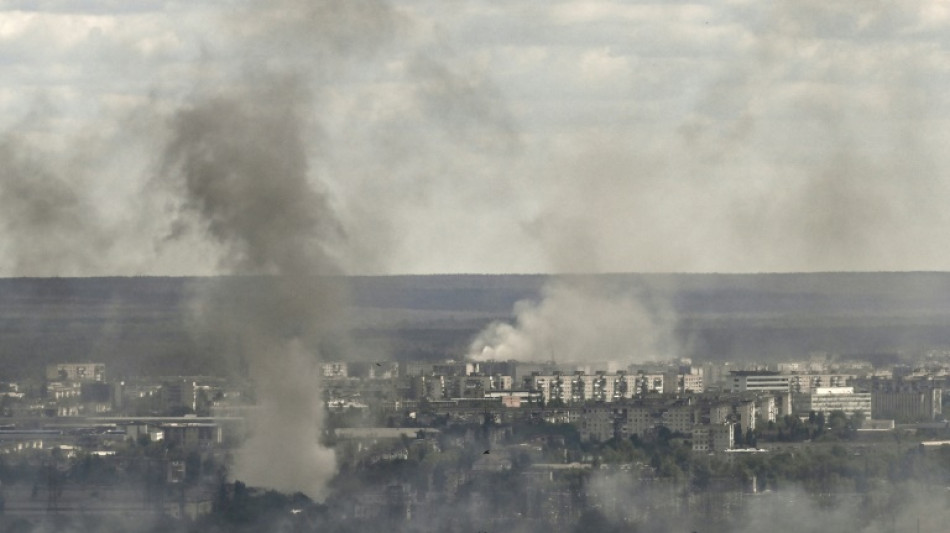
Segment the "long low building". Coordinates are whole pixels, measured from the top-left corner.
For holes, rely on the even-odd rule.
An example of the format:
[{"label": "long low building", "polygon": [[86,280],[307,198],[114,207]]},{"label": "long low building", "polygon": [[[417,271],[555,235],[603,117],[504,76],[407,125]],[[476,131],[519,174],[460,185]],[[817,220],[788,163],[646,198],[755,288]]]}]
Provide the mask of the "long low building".
[{"label": "long low building", "polygon": [[365,427],[363,428],[337,428],[334,432],[335,436],[340,439],[363,440],[396,440],[404,438],[414,439],[420,436],[432,436],[438,434],[439,430],[431,428],[401,427]]},{"label": "long low building", "polygon": [[804,415],[812,412],[828,414],[835,411],[842,411],[848,416],[853,416],[860,412],[868,418],[872,418],[872,408],[871,393],[865,392],[855,392],[853,387],[818,387],[812,393],[792,394],[792,410],[799,415]]},{"label": "long low building", "polygon": [[942,402],[943,390],[939,388],[930,388],[915,390],[875,390],[871,392],[872,406],[876,417],[894,419],[901,421],[927,421],[939,419],[942,415]]},{"label": "long low building", "polygon": [[791,376],[771,371],[731,371],[731,392],[789,392]]}]

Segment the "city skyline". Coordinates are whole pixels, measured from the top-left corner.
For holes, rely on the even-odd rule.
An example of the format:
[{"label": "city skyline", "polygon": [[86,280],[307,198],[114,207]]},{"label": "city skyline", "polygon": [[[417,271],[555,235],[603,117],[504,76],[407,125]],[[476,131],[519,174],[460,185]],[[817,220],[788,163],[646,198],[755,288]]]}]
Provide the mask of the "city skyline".
[{"label": "city skyline", "polygon": [[706,3],[637,1],[223,0],[116,2],[112,0],[0,0],[0,479],[0,524],[5,530],[250,531],[284,530],[497,531],[893,531],[946,524],[950,478],[950,426],[942,409],[950,384],[950,254],[942,244],[950,226],[947,140],[950,136],[950,8],[943,3],[714,0]]}]

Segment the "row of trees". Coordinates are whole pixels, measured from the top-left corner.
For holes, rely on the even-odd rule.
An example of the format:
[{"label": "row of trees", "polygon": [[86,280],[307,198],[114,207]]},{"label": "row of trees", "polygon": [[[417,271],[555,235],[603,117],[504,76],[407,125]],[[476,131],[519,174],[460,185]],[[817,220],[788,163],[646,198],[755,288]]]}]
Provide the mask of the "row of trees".
[{"label": "row of trees", "polygon": [[824,413],[811,411],[806,421],[797,416],[787,415],[774,422],[770,421],[763,425],[760,420],[756,431],[749,436],[757,440],[761,438],[767,441],[778,442],[801,442],[806,441],[853,440],[857,434],[857,429],[863,426],[866,417],[861,411],[848,418],[844,411],[833,411],[826,417]]}]

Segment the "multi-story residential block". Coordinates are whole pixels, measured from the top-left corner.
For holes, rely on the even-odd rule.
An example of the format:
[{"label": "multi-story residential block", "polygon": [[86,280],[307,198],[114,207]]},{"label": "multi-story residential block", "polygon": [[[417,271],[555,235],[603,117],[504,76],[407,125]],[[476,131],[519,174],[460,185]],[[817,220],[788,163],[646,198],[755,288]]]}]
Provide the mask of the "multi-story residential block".
[{"label": "multi-story residential block", "polygon": [[80,382],[95,381],[100,382],[105,380],[105,364],[101,363],[59,363],[46,366],[46,379],[49,381],[69,381]]},{"label": "multi-story residential block", "polygon": [[650,432],[654,430],[658,421],[655,410],[643,405],[630,405],[625,408],[619,430],[621,436],[625,438],[635,435],[642,435]]},{"label": "multi-story residential block", "polygon": [[787,392],[779,392],[772,395],[775,400],[775,409],[776,419],[780,419],[793,414],[791,400],[791,393]]},{"label": "multi-story residential block", "polygon": [[737,396],[716,397],[712,400],[701,401],[701,418],[710,424],[739,423],[743,431],[755,428],[757,414],[756,397],[745,395]]},{"label": "multi-story residential block", "polygon": [[570,380],[570,385],[569,383],[570,390],[569,403],[582,403],[586,400],[591,398],[588,389],[588,381],[582,373],[576,373]]},{"label": "multi-story residential block", "polygon": [[509,391],[512,389],[513,381],[512,376],[508,375],[499,375],[490,375],[490,386],[492,391],[498,391],[500,390]]},{"label": "multi-story residential block", "polygon": [[432,372],[437,375],[452,376],[468,376],[476,373],[477,363],[471,363],[452,361],[445,361],[447,362],[437,363],[432,365]]},{"label": "multi-story residential block", "polygon": [[578,414],[572,420],[577,426],[583,440],[591,440],[604,441],[614,437],[627,438],[636,435],[641,436],[653,433],[658,427],[663,426],[673,432],[689,435],[695,425],[698,414],[697,408],[688,400],[678,400],[673,403],[667,401],[629,400],[607,404],[588,404],[573,411]]},{"label": "multi-story residential block", "polygon": [[394,362],[382,362],[368,365],[367,370],[367,377],[371,379],[393,379],[399,377],[399,364]]},{"label": "multi-story residential block", "polygon": [[790,392],[790,376],[771,371],[731,371],[732,379],[731,392]]},{"label": "multi-story residential block", "polygon": [[871,393],[863,392],[855,392],[853,387],[824,387],[815,389],[812,393],[792,394],[792,407],[794,412],[799,415],[804,415],[814,412],[827,415],[834,411],[843,411],[847,416],[852,416],[859,412],[863,414],[868,418],[872,417],[872,411]]},{"label": "multi-story residential block", "polygon": [[400,371],[400,375],[412,377],[433,375],[434,371],[434,366],[432,362],[416,361],[410,361],[401,364]]},{"label": "multi-story residential block", "polygon": [[775,422],[777,419],[777,414],[778,410],[777,405],[776,396],[770,395],[761,395],[755,398],[755,417],[760,419],[765,422]]},{"label": "multi-story residential block", "polygon": [[614,393],[613,389],[615,381],[612,377],[608,377],[602,371],[590,377],[588,381],[590,389],[590,399],[597,402],[611,402],[614,397]]},{"label": "multi-story residential block", "polygon": [[732,405],[726,402],[716,402],[716,403],[708,405],[708,414],[704,418],[708,423],[715,424],[719,424],[729,422],[734,422],[734,415]]},{"label": "multi-story residential block", "polygon": [[332,378],[344,378],[348,376],[348,367],[346,362],[327,362],[322,364],[322,373],[323,377]]},{"label": "multi-story residential block", "polygon": [[527,378],[527,383],[530,389],[539,391],[545,403],[549,404],[553,402],[567,402],[570,400],[571,388],[571,380],[559,374],[551,375],[533,375]]},{"label": "multi-story residential block", "polygon": [[[664,392],[665,387],[673,386],[673,393],[683,393],[682,387],[676,385],[684,383],[684,376],[690,376],[685,382],[690,388],[701,389],[701,376],[689,375],[675,375],[668,377],[663,374],[628,374],[624,372],[613,374],[602,372],[590,374],[580,371],[576,371],[572,374],[554,372],[550,375],[534,374],[525,378],[524,384],[527,388],[540,391],[546,402],[558,400],[568,404],[579,404],[587,402],[612,402],[660,394]],[[687,392],[698,392],[689,389]]]},{"label": "multi-story residential block", "polygon": [[728,450],[733,448],[735,441],[733,424],[727,423],[712,423],[697,426],[691,430],[692,444],[692,450],[698,452],[711,452]]},{"label": "multi-story residential block", "polygon": [[731,386],[731,378],[730,371],[735,369],[734,365],[727,363],[705,363],[700,368],[703,379],[704,390],[714,389],[719,390],[728,390]]},{"label": "multi-story residential block", "polygon": [[195,382],[190,380],[176,380],[174,381],[168,381],[162,384],[160,395],[163,411],[168,412],[178,408],[183,408],[193,413],[197,408],[198,389]]},{"label": "multi-story residential block", "polygon": [[487,392],[492,391],[492,379],[488,376],[468,376],[466,377],[458,377],[452,380],[453,386],[452,397],[459,398],[484,398]]},{"label": "multi-story residential block", "polygon": [[676,433],[691,433],[695,420],[695,407],[688,402],[682,402],[669,407],[662,412],[659,424],[664,426]]},{"label": "multi-story residential block", "polygon": [[748,398],[750,399],[743,399],[733,402],[733,408],[739,423],[743,431],[754,430],[756,427],[756,420],[757,416],[756,407],[756,403],[754,399]]},{"label": "multi-story residential block", "polygon": [[818,388],[852,386],[855,376],[847,374],[830,374],[794,373],[789,375],[789,390],[793,393],[808,393]]},{"label": "multi-story residential block", "polygon": [[624,373],[620,373],[609,377],[613,381],[612,388],[612,401],[616,401],[624,399],[628,399],[636,396],[637,389],[636,378],[635,376]]},{"label": "multi-story residential block", "polygon": [[704,392],[704,382],[702,374],[686,373],[688,374],[682,374],[678,377],[679,381],[679,393],[700,393]]},{"label": "multi-story residential block", "polygon": [[448,398],[446,380],[444,376],[421,376],[416,379],[418,379],[421,386],[421,392],[423,397],[431,401],[439,401]]},{"label": "multi-story residential block", "polygon": [[658,394],[664,392],[664,374],[660,373],[647,374],[643,373],[636,374],[635,382],[636,394],[639,396],[650,394]]},{"label": "multi-story residential block", "polygon": [[716,425],[711,428],[711,435],[712,451],[725,451],[733,448],[735,444],[735,438],[734,433],[735,427],[731,424],[724,424],[720,425]]},{"label": "multi-story residential block", "polygon": [[577,424],[581,439],[585,441],[604,442],[620,435],[620,428],[624,419],[625,412],[624,408],[605,405],[592,405],[583,407]]}]

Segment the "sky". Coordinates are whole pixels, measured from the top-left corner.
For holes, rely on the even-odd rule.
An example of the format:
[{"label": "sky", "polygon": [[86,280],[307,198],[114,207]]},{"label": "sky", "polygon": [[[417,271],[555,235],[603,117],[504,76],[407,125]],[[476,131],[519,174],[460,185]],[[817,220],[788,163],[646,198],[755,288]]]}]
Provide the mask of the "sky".
[{"label": "sky", "polygon": [[230,98],[256,106],[248,116],[269,124],[275,113],[292,113],[305,158],[301,165],[317,210],[333,227],[318,244],[342,272],[353,274],[561,272],[755,272],[950,269],[948,150],[950,96],[950,6],[943,2],[718,1],[704,2],[348,0],[198,0],[177,2],[94,0],[0,0],[0,276],[201,275],[229,272],[227,243],[215,238],[214,221],[187,216],[195,207],[169,163],[169,147],[181,142],[175,119],[207,101]]}]

